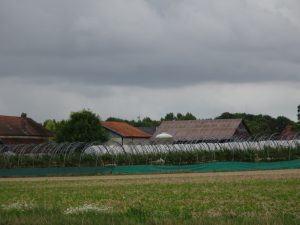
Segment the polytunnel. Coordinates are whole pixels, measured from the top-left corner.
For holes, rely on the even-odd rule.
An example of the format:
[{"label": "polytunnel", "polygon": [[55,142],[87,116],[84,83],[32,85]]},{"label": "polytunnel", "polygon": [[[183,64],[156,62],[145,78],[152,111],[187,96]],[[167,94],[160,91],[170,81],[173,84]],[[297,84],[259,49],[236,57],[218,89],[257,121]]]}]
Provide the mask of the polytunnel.
[{"label": "polytunnel", "polygon": [[52,167],[56,168],[69,167],[101,167],[117,165],[155,165],[159,164],[170,165],[190,165],[199,163],[216,162],[228,162],[237,161],[241,162],[278,161],[283,161],[295,159],[300,159],[300,143],[299,134],[289,139],[281,139],[275,134],[269,136],[264,135],[252,137],[247,139],[237,138],[233,140],[224,141],[224,139],[212,142],[208,142],[201,140],[184,140],[179,143],[173,142],[162,143],[161,141],[152,140],[147,143],[143,142],[139,143],[122,145],[121,143],[111,141],[106,143],[94,142],[54,143],[10,145],[0,144],[0,169],[9,168],[41,168]]}]

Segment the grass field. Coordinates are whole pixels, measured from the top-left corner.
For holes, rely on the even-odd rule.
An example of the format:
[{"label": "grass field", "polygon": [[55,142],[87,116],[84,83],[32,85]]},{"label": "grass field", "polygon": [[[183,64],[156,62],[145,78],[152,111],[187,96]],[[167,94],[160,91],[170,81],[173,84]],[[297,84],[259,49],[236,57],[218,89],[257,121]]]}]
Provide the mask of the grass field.
[{"label": "grass field", "polygon": [[102,176],[89,177],[37,178],[0,178],[0,224],[25,224],[88,224],[220,224],[300,224],[300,170],[282,170],[280,171],[231,172],[219,173],[202,173],[146,175]]}]

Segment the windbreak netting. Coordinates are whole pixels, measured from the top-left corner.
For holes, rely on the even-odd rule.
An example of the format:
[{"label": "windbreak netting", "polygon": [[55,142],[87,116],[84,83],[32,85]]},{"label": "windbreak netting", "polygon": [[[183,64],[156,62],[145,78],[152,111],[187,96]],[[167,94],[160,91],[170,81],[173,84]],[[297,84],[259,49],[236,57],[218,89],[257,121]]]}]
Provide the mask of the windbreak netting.
[{"label": "windbreak netting", "polygon": [[175,166],[173,165],[137,165],[123,166],[113,165],[102,167],[72,167],[50,168],[27,168],[5,169],[0,169],[0,177],[17,177],[40,176],[65,176],[92,175],[115,174],[145,174],[168,173],[191,172],[210,172],[233,171],[267,170],[291,169],[295,169],[300,168],[300,160],[289,160],[291,161],[269,162],[213,162],[200,164],[186,165]]}]

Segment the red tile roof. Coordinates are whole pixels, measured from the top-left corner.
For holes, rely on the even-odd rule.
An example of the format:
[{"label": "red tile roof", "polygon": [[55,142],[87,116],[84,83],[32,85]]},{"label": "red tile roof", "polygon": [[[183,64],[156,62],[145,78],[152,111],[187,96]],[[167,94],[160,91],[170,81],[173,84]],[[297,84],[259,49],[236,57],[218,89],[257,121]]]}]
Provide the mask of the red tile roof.
[{"label": "red tile roof", "polygon": [[149,138],[152,136],[140,130],[139,129],[124,122],[120,122],[104,121],[106,122],[101,122],[101,125],[105,128],[125,138]]},{"label": "red tile roof", "polygon": [[23,117],[7,116],[0,115],[0,136],[28,136],[49,137],[53,137],[53,134],[42,126],[42,125],[27,117]]}]

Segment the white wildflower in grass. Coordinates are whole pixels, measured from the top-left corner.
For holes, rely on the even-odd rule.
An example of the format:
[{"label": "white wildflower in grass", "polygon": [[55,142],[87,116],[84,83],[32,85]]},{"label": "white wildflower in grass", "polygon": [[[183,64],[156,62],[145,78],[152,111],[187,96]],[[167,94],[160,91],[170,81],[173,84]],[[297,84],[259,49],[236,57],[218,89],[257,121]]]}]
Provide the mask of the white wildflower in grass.
[{"label": "white wildflower in grass", "polygon": [[64,214],[68,215],[69,214],[79,214],[91,212],[96,213],[106,212],[111,210],[112,208],[113,207],[103,206],[98,206],[94,204],[84,204],[84,205],[76,207],[71,207],[67,208],[64,212]]},{"label": "white wildflower in grass", "polygon": [[18,202],[14,202],[7,204],[3,204],[1,205],[3,209],[8,210],[18,210],[20,211],[29,210],[33,208],[33,204],[30,202],[20,201],[16,201]]}]

